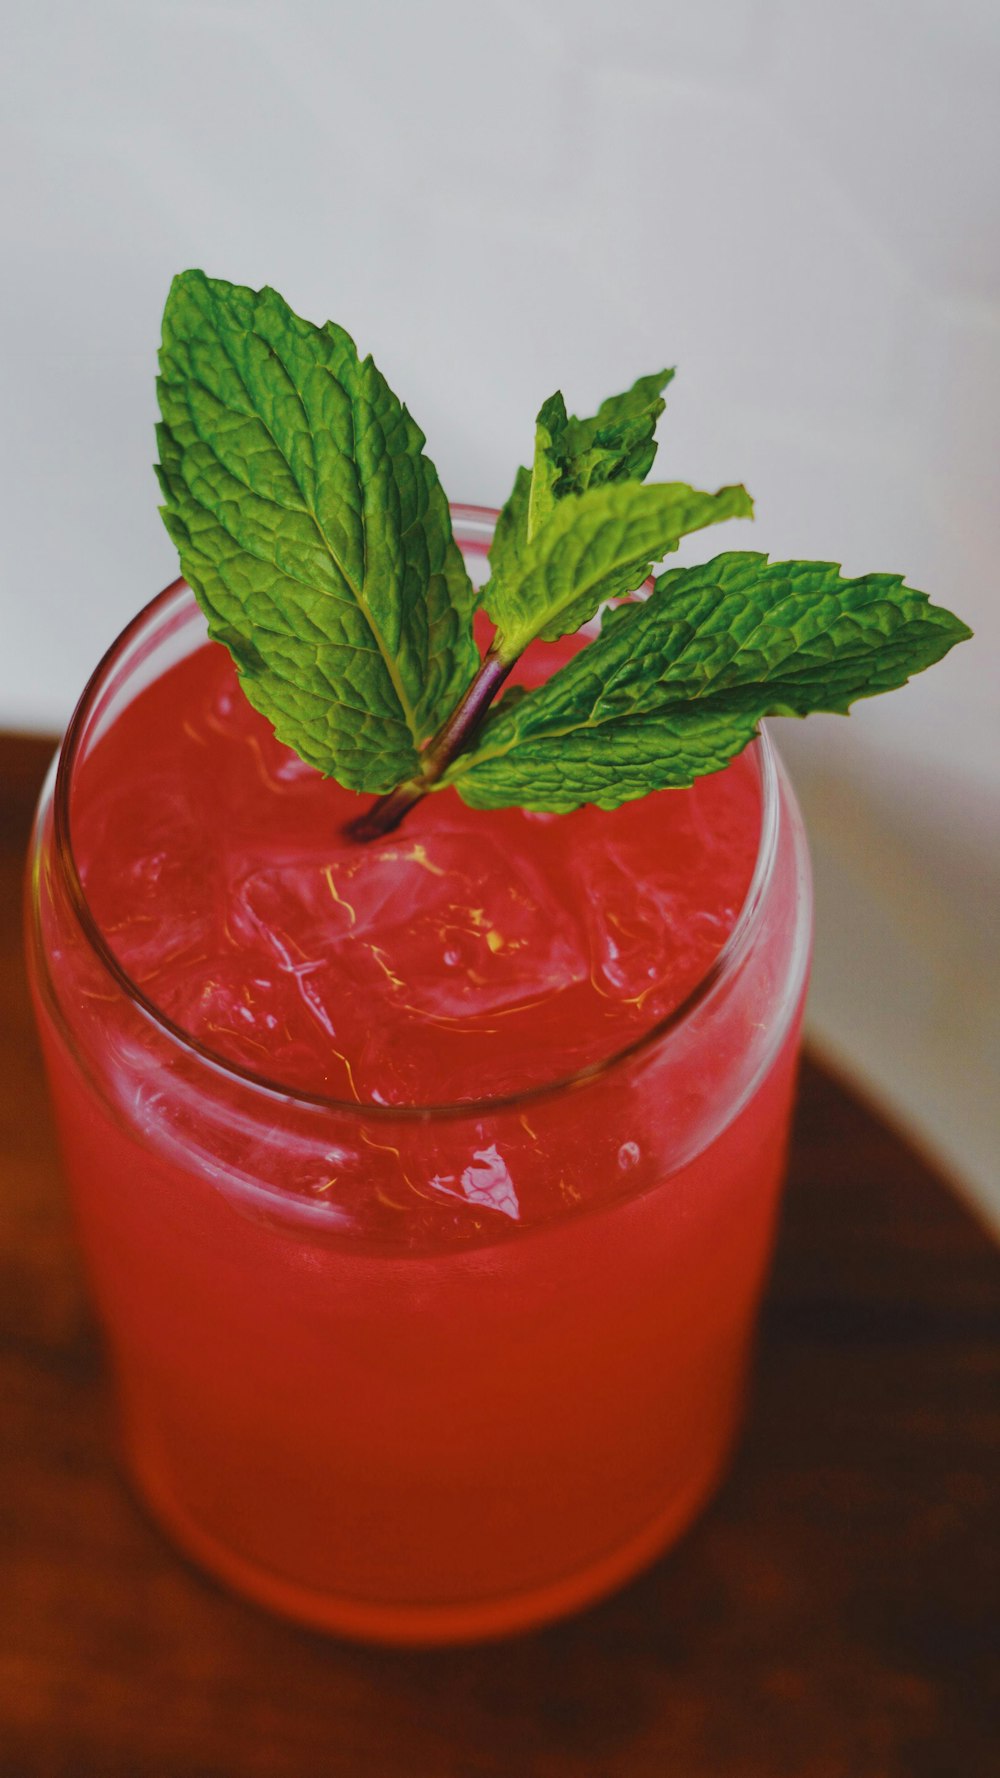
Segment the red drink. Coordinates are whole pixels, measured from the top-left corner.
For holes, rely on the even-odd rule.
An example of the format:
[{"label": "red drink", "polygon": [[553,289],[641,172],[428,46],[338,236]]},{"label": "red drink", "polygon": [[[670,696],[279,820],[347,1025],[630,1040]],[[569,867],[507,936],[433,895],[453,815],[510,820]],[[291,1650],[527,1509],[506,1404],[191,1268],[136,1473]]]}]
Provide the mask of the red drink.
[{"label": "red drink", "polygon": [[[154,1509],[205,1564],[265,1602],[322,1626],[402,1641],[481,1636],[529,1624],[585,1601],[624,1577],[677,1535],[713,1486],[733,1437],[780,1182],[809,939],[808,865],[794,803],[765,741],[694,789],[562,818],[466,810],[450,791],[427,798],[397,835],[363,848],[339,835],[362,801],[299,763],[241,698],[228,654],[211,645],[184,589],[155,601],[95,676],[68,736],[54,806],[43,802],[36,844],[31,950],[43,1040],[83,1242],[118,1376],[129,1461]],[[472,555],[489,527],[467,514],[457,534]],[[559,653],[541,648],[525,673],[547,673]]]}]

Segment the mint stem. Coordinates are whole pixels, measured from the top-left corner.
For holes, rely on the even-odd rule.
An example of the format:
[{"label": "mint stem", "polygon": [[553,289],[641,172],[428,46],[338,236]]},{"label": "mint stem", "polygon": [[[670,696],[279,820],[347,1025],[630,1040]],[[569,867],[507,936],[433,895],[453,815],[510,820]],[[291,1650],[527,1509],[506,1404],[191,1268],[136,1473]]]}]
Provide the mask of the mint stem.
[{"label": "mint stem", "polygon": [[474,739],[489,706],[515,663],[516,656],[505,660],[494,642],[462,698],[423,751],[420,773],[376,800],[368,811],[346,825],[344,832],[353,840],[368,842],[386,835],[398,826],[412,807],[431,791],[452,762]]}]

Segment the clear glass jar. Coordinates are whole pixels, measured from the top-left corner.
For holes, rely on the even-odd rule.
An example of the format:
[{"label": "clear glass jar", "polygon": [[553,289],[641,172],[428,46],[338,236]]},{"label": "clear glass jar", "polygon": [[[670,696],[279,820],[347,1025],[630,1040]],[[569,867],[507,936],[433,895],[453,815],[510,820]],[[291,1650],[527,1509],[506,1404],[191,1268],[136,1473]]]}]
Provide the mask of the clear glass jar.
[{"label": "clear glass jar", "polygon": [[[677,1537],[720,1478],[738,1425],[757,1309],[767,1270],[786,1147],[811,936],[811,894],[806,846],[795,800],[767,735],[752,744],[760,786],[760,843],[753,880],[735,929],[714,965],[681,1007],[631,1046],[572,1079],[511,1098],[431,1108],[346,1104],[287,1089],[217,1056],[173,1025],[123,971],[92,918],[73,857],[73,779],[97,739],[144,686],[205,640],[204,619],[181,581],[143,610],[105,657],[81,698],[39,808],[30,866],[27,946],[36,1007],[82,1246],[114,1368],[128,1465],[151,1509],[195,1559],[248,1595],[310,1624],[361,1637],[427,1643],[506,1633],[576,1608],[624,1580]],[[482,1179],[494,1154],[514,1180],[527,1143],[560,1183],[545,1212],[523,1220],[468,1213],[476,1194],[429,1192],[399,1217],[401,1182]],[[455,533],[475,575],[490,541],[494,514],[456,507]]]}]

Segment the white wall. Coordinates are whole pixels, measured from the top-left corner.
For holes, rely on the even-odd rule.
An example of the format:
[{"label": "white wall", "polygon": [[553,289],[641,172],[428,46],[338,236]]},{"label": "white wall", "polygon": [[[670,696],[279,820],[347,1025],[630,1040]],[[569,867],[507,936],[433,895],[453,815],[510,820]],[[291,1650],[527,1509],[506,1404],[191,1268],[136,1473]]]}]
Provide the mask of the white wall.
[{"label": "white wall", "polygon": [[990,1100],[1000,1060],[997,905],[1000,882],[1000,703],[997,696],[1000,392],[1000,7],[995,0],[466,0],[34,0],[5,9],[3,129],[3,533],[0,725],[61,725],[93,661],[124,620],[176,571],[151,480],[154,350],[169,276],[191,263],[238,281],[274,283],[302,313],[347,324],[411,405],[453,496],[500,503],[526,451],[538,402],[559,382],[579,408],[663,361],[679,363],[657,469],[709,485],[745,478],[761,515],[748,545],[841,559],[848,570],[899,569],[973,623],[978,639],[903,693],[839,718],[780,727],[814,828],[821,922],[812,1027],[1000,1210]]}]

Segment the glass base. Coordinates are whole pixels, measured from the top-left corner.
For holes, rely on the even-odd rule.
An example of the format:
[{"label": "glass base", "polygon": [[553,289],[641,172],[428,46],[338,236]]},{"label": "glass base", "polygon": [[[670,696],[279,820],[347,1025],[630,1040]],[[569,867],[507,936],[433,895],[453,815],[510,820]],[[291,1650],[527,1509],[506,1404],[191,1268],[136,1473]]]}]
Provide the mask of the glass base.
[{"label": "glass base", "polygon": [[128,1468],[144,1505],[181,1551],[216,1579],[254,1603],[305,1626],[358,1641],[411,1647],[454,1644],[503,1638],[538,1627],[580,1610],[621,1587],[669,1549],[685,1532],[716,1491],[728,1467],[734,1441],[730,1438],[712,1462],[636,1535],[586,1567],[566,1577],[530,1591],[461,1604],[424,1605],[371,1603],[313,1590],[267,1569],[215,1538],[191,1518],[133,1445],[127,1452]]}]

